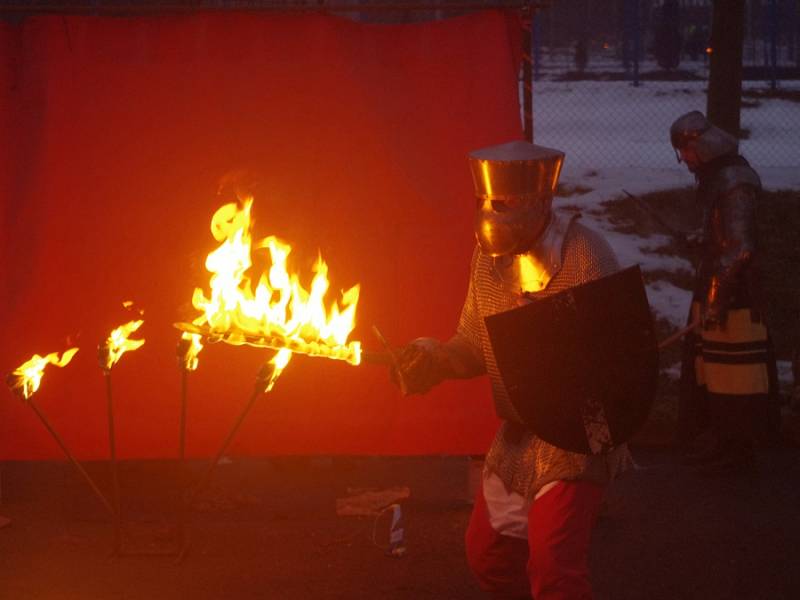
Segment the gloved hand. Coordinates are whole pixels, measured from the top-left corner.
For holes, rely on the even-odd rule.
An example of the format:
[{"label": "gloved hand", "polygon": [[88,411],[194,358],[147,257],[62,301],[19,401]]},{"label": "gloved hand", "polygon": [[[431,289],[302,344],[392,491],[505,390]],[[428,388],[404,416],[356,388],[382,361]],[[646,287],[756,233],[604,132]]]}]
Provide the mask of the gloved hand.
[{"label": "gloved hand", "polygon": [[396,351],[397,367],[391,366],[390,376],[393,382],[407,395],[426,393],[443,379],[441,364],[443,350],[442,345],[438,340],[431,338],[419,338]]},{"label": "gloved hand", "polygon": [[718,302],[712,302],[703,307],[701,313],[701,317],[703,328],[707,330],[712,329],[717,329],[724,330],[727,322],[727,309]]}]

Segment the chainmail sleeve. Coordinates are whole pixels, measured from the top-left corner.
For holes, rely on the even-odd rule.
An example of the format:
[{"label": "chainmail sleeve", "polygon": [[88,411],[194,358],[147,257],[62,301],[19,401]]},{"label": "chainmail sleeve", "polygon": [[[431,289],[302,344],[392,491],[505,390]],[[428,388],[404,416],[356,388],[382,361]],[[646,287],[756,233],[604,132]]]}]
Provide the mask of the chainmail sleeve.
[{"label": "chainmail sleeve", "polygon": [[758,191],[752,185],[739,185],[721,195],[719,199],[721,221],[720,252],[715,268],[711,274],[706,300],[707,309],[711,314],[720,315],[730,307],[735,293],[742,284],[745,272],[750,264],[755,247],[755,210]]},{"label": "chainmail sleeve", "polygon": [[468,378],[487,373],[482,350],[480,332],[481,318],[478,310],[474,280],[474,272],[480,249],[476,246],[471,260],[470,279],[467,293],[455,335],[444,345],[450,360],[452,372],[450,376],[458,378]]}]

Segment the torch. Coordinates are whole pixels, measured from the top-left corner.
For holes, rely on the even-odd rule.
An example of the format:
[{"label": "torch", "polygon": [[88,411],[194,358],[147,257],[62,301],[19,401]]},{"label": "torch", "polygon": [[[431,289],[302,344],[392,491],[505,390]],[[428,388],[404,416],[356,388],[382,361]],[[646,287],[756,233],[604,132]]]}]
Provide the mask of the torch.
[{"label": "torch", "polygon": [[43,412],[34,401],[33,396],[39,389],[45,368],[49,363],[59,367],[67,366],[79,348],[72,348],[62,353],[60,359],[57,353],[52,353],[42,356],[36,354],[7,376],[6,382],[10,389],[27,405],[32,409],[47,430],[62,450],[67,458],[81,475],[104,506],[115,519],[116,512],[108,500],[82,465],[70,451],[64,441],[54,428]]},{"label": "torch", "polygon": [[196,492],[203,490],[211,480],[213,474],[220,460],[235,436],[239,428],[259,397],[263,394],[268,393],[272,390],[276,381],[290,360],[292,352],[286,349],[277,351],[271,360],[262,366],[257,375],[253,390],[247,402],[235,421],[219,449],[206,470],[197,487]]},{"label": "torch", "polygon": [[201,336],[195,333],[191,333],[183,332],[177,347],[177,354],[178,364],[181,375],[181,391],[180,412],[179,435],[179,458],[182,464],[185,463],[185,434],[188,387],[188,373],[195,371],[197,369],[199,362],[198,356],[203,347]]},{"label": "torch", "polygon": [[[192,496],[199,494],[208,486],[221,459],[250,411],[260,396],[271,391],[276,381],[291,358],[292,352],[284,349],[278,351],[268,363],[264,364],[258,372],[253,390],[248,400],[236,419],[220,447],[193,491]],[[182,561],[189,549],[189,545],[185,535],[183,509],[181,509],[181,524],[182,546],[177,560],[178,564]]]},{"label": "torch", "polygon": [[106,340],[98,346],[98,361],[105,377],[108,414],[108,422],[110,457],[112,469],[113,493],[115,512],[115,543],[114,554],[119,554],[121,549],[121,511],[118,469],[116,454],[114,414],[111,373],[112,369],[126,351],[136,350],[144,344],[145,340],[136,340],[128,339],[130,335],[141,327],[143,320],[134,320],[114,329]]},{"label": "torch", "polygon": [[188,479],[186,470],[185,441],[188,387],[188,374],[197,369],[199,362],[198,356],[203,347],[200,335],[183,332],[177,346],[177,352],[178,366],[181,374],[180,397],[179,444],[178,454],[180,465],[180,477],[178,505],[178,525],[181,548],[178,556],[182,556],[187,544],[186,538],[185,515],[186,505],[184,498]]}]

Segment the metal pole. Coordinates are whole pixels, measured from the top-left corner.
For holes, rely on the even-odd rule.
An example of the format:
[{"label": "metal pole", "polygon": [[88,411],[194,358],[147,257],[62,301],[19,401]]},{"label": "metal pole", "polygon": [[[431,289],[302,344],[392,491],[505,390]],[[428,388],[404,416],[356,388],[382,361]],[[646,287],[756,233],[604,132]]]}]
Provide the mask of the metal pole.
[{"label": "metal pole", "polygon": [[120,491],[118,471],[118,464],[116,456],[115,429],[111,375],[111,370],[104,370],[104,375],[106,384],[106,388],[108,415],[108,421],[110,456],[112,472],[113,492],[113,500],[116,514],[115,523],[115,542],[114,553],[119,554],[121,550],[122,533],[121,530],[121,512]]},{"label": "metal pole", "polygon": [[[214,472],[219,462],[247,415],[254,405],[258,397],[262,394],[268,391],[270,382],[274,373],[274,365],[270,364],[264,364],[260,370],[257,376],[253,392],[245,406],[237,418],[219,450],[209,465],[203,476],[193,490],[191,495],[194,496],[203,490],[210,482]],[[189,545],[188,540],[184,537],[184,542],[175,563],[181,563],[189,551]]]},{"label": "metal pole", "polygon": [[245,10],[320,13],[365,12],[369,11],[382,12],[423,12],[441,10],[460,11],[496,9],[518,9],[540,5],[529,0],[505,1],[495,3],[482,1],[428,2],[418,2],[398,3],[388,2],[333,4],[322,2],[314,4],[304,4],[296,2],[234,2],[227,6],[220,3],[198,2],[145,3],[133,1],[101,4],[96,0],[89,1],[85,0],[81,2],[21,3],[8,4],[1,7],[0,12],[34,14],[48,13],[67,14],[120,14],[181,13],[185,12]]},{"label": "metal pole", "polygon": [[682,338],[682,337],[701,326],[701,324],[699,321],[695,321],[663,340],[658,343],[658,349],[662,350],[676,342]]},{"label": "metal pole", "polygon": [[533,77],[534,81],[539,81],[541,76],[542,41],[541,36],[541,24],[537,14],[534,14],[532,21],[533,49]]},{"label": "metal pole", "polygon": [[185,551],[188,547],[188,542],[186,526],[186,513],[187,509],[186,494],[189,479],[187,471],[185,456],[185,437],[187,405],[188,385],[188,371],[185,367],[181,366],[181,401],[179,432],[179,466],[180,472],[178,490],[178,533],[180,548],[178,555],[179,562],[185,554]]},{"label": "metal pole", "polygon": [[773,91],[777,89],[777,42],[778,20],[777,0],[769,0],[768,12],[769,32],[769,50],[770,72],[770,86]]},{"label": "metal pole", "polygon": [[237,418],[220,448],[208,467],[194,492],[197,493],[203,489],[208,485],[217,466],[224,453],[227,449],[244,420],[251,409],[262,392],[259,390],[254,390],[245,406]]},{"label": "metal pole", "polygon": [[43,424],[50,434],[58,444],[68,459],[83,477],[103,505],[115,519],[117,515],[111,504],[79,461],[71,453],[62,439],[52,426],[49,421],[33,400],[30,397],[27,402]]},{"label": "metal pole", "polygon": [[179,459],[183,468],[185,464],[185,434],[186,424],[187,402],[188,374],[187,369],[181,367],[181,393],[180,408],[179,441]]},{"label": "metal pole", "polygon": [[639,7],[640,0],[631,0],[633,9],[632,19],[633,23],[633,40],[634,44],[633,59],[633,87],[639,87],[639,63],[640,55],[641,33],[641,21]]},{"label": "metal pole", "polygon": [[195,494],[204,489],[208,484],[220,460],[230,444],[247,415],[255,404],[256,401],[260,395],[266,392],[271,378],[274,371],[274,366],[270,364],[265,364],[260,370],[255,383],[254,389],[247,403],[237,418],[214,458],[196,487],[194,491]]},{"label": "metal pole", "polygon": [[532,69],[533,64],[532,53],[532,39],[533,35],[532,26],[533,15],[531,10],[525,9],[522,14],[522,33],[523,37],[522,54],[523,88],[523,127],[525,139],[532,143],[534,136],[533,128]]}]

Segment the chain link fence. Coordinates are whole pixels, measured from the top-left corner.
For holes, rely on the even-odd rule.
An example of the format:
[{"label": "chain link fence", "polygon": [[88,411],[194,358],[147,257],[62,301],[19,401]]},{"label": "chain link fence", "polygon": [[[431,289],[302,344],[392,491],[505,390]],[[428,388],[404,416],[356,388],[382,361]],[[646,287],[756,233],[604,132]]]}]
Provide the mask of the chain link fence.
[{"label": "chain link fence", "polygon": [[[706,111],[712,10],[711,0],[577,0],[566,2],[556,0],[538,13],[533,24],[533,95],[534,137],[536,143],[564,149],[572,166],[601,167],[619,166],[662,167],[676,164],[668,139],[668,127],[676,117],[690,110]],[[741,116],[741,151],[755,166],[780,167],[797,166],[800,159],[800,0],[746,0],[742,111]]]}]

